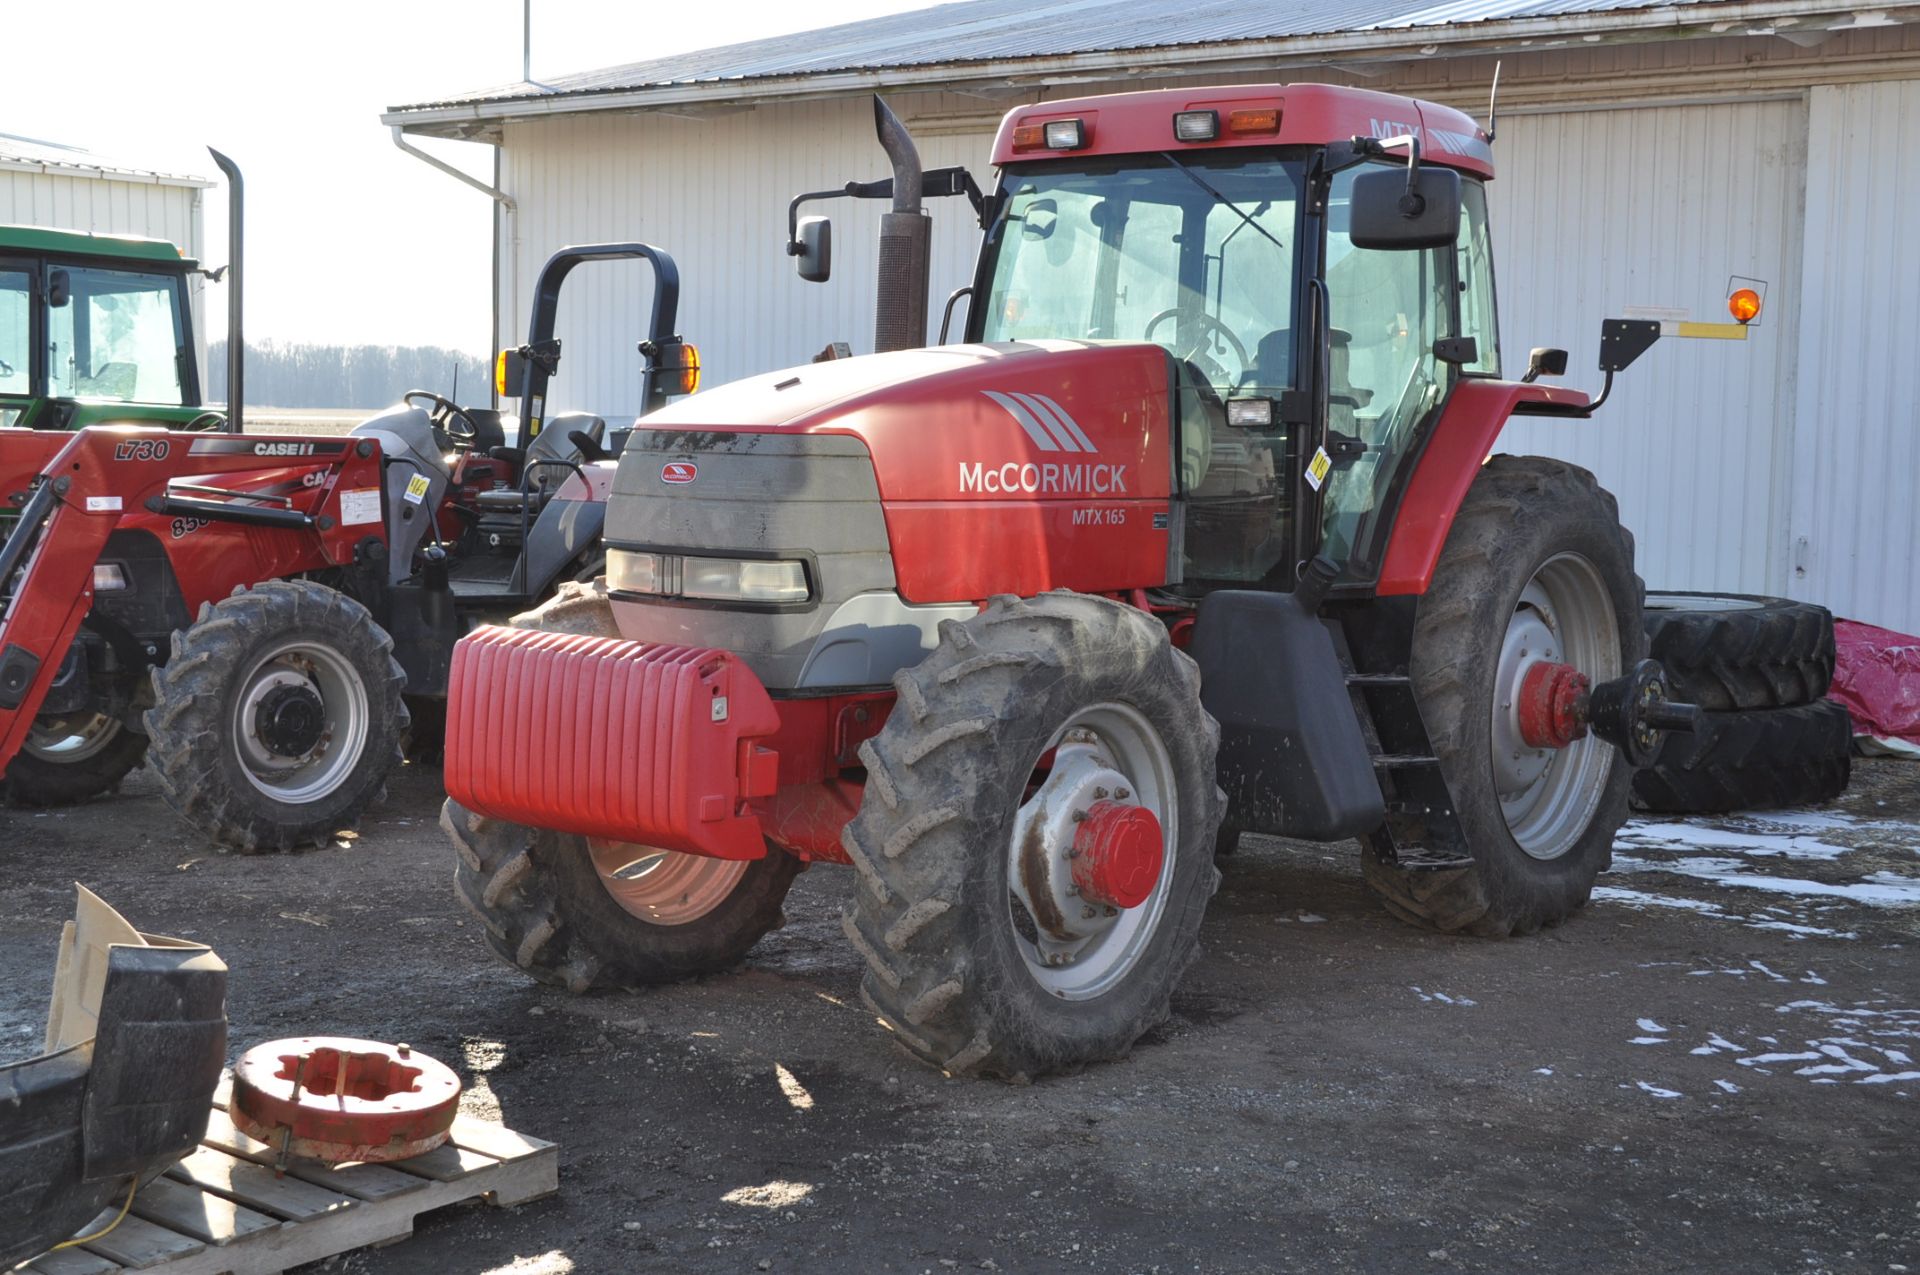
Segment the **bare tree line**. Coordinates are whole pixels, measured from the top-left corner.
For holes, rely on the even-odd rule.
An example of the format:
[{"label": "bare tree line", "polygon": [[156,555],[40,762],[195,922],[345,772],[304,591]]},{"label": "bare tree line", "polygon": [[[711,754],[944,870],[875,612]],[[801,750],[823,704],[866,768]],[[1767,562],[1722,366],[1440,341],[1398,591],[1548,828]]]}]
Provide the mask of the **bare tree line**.
[{"label": "bare tree line", "polygon": [[[245,397],[249,402],[277,407],[375,409],[394,403],[409,389],[427,389],[455,398],[466,404],[479,405],[490,402],[491,370],[485,358],[437,346],[329,345],[267,341],[247,344]],[[207,397],[216,400],[224,397],[228,345],[224,340],[213,343],[208,350]]]}]

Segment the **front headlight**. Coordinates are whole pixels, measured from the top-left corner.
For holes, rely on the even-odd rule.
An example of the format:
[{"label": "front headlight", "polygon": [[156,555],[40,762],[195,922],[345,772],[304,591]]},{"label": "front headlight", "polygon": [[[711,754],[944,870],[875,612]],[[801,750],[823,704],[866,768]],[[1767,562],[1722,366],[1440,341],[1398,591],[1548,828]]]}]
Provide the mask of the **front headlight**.
[{"label": "front headlight", "polygon": [[608,588],[614,592],[717,601],[781,604],[804,603],[811,597],[805,562],[793,560],[753,560],[685,555],[673,555],[613,549],[608,554]]},{"label": "front headlight", "polygon": [[657,594],[662,592],[661,555],[656,554],[614,549],[609,551],[607,563],[607,581],[609,591]]}]

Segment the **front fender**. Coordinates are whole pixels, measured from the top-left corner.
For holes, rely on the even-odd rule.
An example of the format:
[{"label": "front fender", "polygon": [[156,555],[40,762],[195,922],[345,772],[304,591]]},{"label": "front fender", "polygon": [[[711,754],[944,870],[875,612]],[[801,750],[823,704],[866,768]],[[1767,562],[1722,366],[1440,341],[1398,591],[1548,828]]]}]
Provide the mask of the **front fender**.
[{"label": "front fender", "polygon": [[1457,511],[1512,414],[1585,417],[1591,400],[1582,391],[1536,384],[1475,379],[1460,381],[1453,390],[1418,459],[1395,517],[1376,588],[1376,595],[1420,595],[1426,591]]}]

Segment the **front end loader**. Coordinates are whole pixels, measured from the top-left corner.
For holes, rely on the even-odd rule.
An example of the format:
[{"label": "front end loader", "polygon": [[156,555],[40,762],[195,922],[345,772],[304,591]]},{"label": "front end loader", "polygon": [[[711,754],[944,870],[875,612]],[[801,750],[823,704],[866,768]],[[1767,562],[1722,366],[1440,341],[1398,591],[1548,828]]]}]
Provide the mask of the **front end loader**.
[{"label": "front end loader", "polygon": [[[1367,878],[1396,916],[1445,931],[1517,935],[1568,919],[1585,903],[1626,813],[1629,772],[1694,717],[1645,658],[1633,541],[1591,473],[1555,460],[1489,455],[1511,415],[1584,419],[1596,400],[1538,379],[1564,369],[1564,353],[1539,349],[1522,379],[1501,377],[1484,184],[1493,175],[1488,135],[1463,114],[1426,102],[1316,84],[1163,91],[1022,106],[1001,124],[992,194],[954,173],[924,175],[898,121],[877,113],[895,175],[836,193],[887,198],[878,352],[737,381],[647,418],[626,444],[608,506],[606,581],[462,641],[453,660],[446,773],[459,888],[502,958],[574,992],[629,987],[728,967],[771,927],[797,868],[825,860],[858,873],[843,928],[867,965],[861,991],[897,1043],[947,1073],[1032,1077],[1122,1055],[1164,1016],[1219,878],[1216,862],[1247,831],[1362,844]],[[985,227],[962,344],[924,348],[926,271],[920,197],[966,194]],[[1609,379],[1660,332],[1610,321],[1601,364]],[[825,226],[794,219],[791,251],[809,279],[828,275]]]}]

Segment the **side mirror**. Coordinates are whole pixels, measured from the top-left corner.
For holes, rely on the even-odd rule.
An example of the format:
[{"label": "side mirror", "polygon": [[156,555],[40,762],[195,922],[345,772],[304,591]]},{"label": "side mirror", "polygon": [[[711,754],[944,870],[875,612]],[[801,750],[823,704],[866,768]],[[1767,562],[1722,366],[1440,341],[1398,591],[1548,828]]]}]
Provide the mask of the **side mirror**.
[{"label": "side mirror", "polygon": [[1356,176],[1351,187],[1349,210],[1349,238],[1356,248],[1384,250],[1408,250],[1447,247],[1456,243],[1461,217],[1461,187],[1459,174],[1451,169],[1423,165],[1410,177],[1406,168],[1382,168]]},{"label": "side mirror", "polygon": [[1565,375],[1568,363],[1568,352],[1563,349],[1548,347],[1535,347],[1530,352],[1528,370],[1522,378],[1523,383],[1531,383],[1543,375],[1557,377]]},{"label": "side mirror", "polygon": [[795,254],[798,258],[798,273],[803,280],[818,283],[828,281],[831,271],[832,241],[831,222],[827,217],[806,217],[798,222],[798,237]]},{"label": "side mirror", "polygon": [[50,308],[62,308],[69,304],[71,297],[70,279],[68,271],[62,268],[52,268],[47,273],[47,303]]}]

